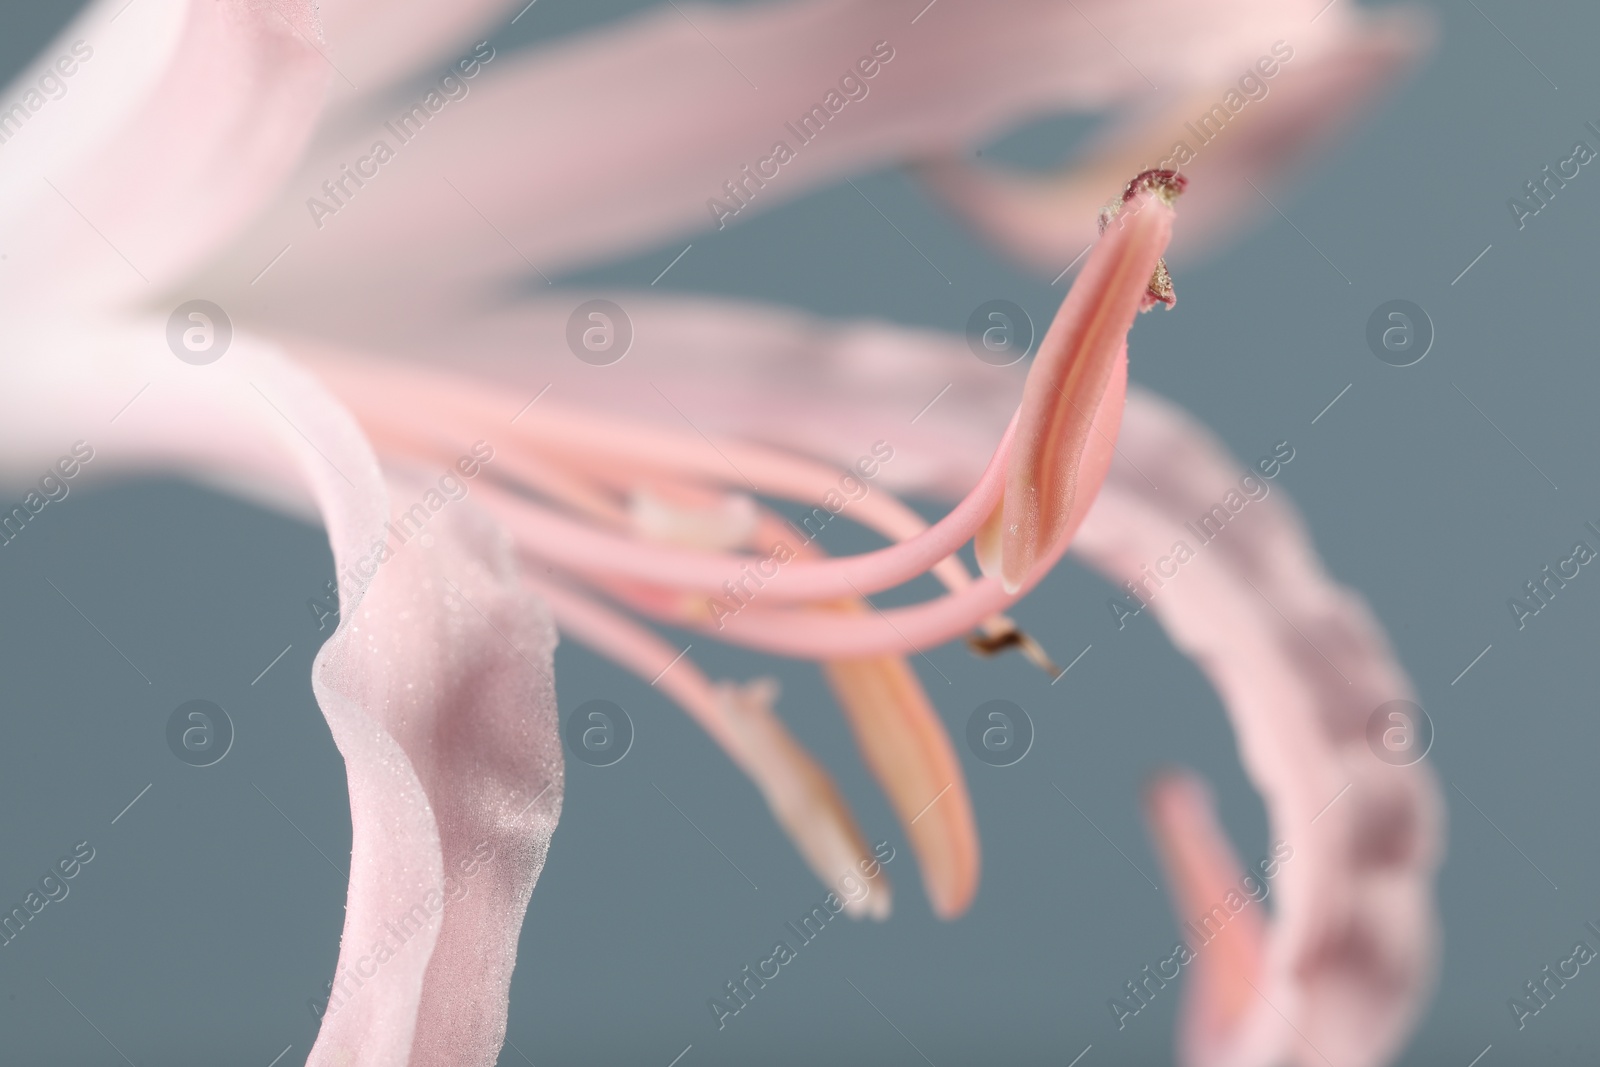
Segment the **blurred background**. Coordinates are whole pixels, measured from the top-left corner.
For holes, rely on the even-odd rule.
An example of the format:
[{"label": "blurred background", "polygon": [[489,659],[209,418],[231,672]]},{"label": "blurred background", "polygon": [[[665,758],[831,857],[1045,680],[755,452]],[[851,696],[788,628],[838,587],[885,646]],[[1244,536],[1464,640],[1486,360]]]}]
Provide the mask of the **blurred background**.
[{"label": "blurred background", "polygon": [[[1446,941],[1440,983],[1405,1064],[1520,1064],[1594,1063],[1600,976],[1587,969],[1519,1033],[1506,1001],[1599,923],[1600,692],[1600,579],[1585,572],[1521,630],[1506,601],[1600,520],[1593,256],[1600,178],[1587,167],[1520,231],[1505,202],[1600,122],[1600,13],[1589,3],[1428,2],[1442,30],[1432,58],[1229,247],[1178,270],[1179,307],[1141,320],[1132,345],[1132,377],[1192,410],[1248,462],[1288,440],[1296,455],[1273,485],[1303,509],[1331,573],[1364,594],[1391,634],[1437,732],[1432,752],[1450,807],[1448,854],[1438,889]],[[556,653],[560,711],[600,698],[626,709],[637,733],[627,757],[605,768],[568,759],[565,809],[524,927],[503,1064],[921,1064],[1157,1064],[1171,1061],[1176,987],[1119,1030],[1106,1002],[1178,936],[1138,809],[1138,789],[1156,768],[1183,763],[1208,777],[1246,862],[1268,852],[1263,808],[1241,775],[1232,734],[1212,689],[1148,617],[1116,630],[1105,584],[1069,560],[1015,614],[1063,663],[1089,649],[1058,685],[1014,656],[980,661],[959,645],[931,651],[919,668],[958,743],[978,817],[986,866],[976,907],[955,924],[931,917],[907,847],[814,669],[698,646],[709,674],[778,676],[788,723],[840,779],[870,839],[894,844],[895,916],[885,924],[836,922],[720,1033],[705,1003],[823,896],[753,789],[689,721],[654,690],[568,642]],[[8,909],[81,840],[94,858],[0,956],[0,1060],[42,1065],[301,1064],[317,1032],[314,1010],[337,955],[351,833],[342,764],[309,689],[309,665],[326,634],[308,607],[334,572],[322,531],[181,482],[143,481],[77,491],[1,555],[0,904]],[[1006,298],[1047,323],[1065,287],[1017,270],[965,234],[902,172],[857,179],[883,217],[847,185],[813,194],[698,242],[656,288],[757,298],[840,317],[867,316],[960,332],[979,303]],[[497,49],[532,47],[607,23],[645,5],[618,0],[543,0],[492,39]],[[224,760],[200,769],[174,759],[165,735],[172,710],[195,698],[225,707],[236,733]],[[962,741],[972,710],[1000,698],[1027,710],[1034,747],[1012,767],[980,763]],[[1422,307],[1436,334],[1425,360],[1404,368],[1380,362],[1365,341],[1369,316],[1397,298]],[[77,4],[0,3],[0,73],[13,74],[73,16]],[[1053,121],[1013,131],[984,154],[1041,166],[1063,158],[1091,124]],[[648,285],[680,248],[677,243],[557,283],[583,288]]]}]

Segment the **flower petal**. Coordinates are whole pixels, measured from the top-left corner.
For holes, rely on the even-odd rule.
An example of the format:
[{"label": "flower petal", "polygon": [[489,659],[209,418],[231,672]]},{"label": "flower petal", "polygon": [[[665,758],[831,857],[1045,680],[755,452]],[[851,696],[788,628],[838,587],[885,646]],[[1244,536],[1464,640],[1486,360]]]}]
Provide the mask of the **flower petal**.
[{"label": "flower petal", "polygon": [[[254,497],[313,504],[327,525],[339,576],[341,623],[316,657],[312,685],[346,765],[352,818],[351,881],[335,992],[309,1063],[319,1067],[415,1067],[422,1064],[492,1065],[504,1030],[508,987],[522,914],[560,808],[561,768],[549,667],[554,634],[540,605],[521,591],[505,539],[459,502],[429,522],[434,545],[405,544],[374,570],[375,546],[388,538],[389,494],[373,454],[352,418],[309,376],[245,333],[236,334],[224,360],[205,367],[180,362],[166,349],[163,321],[46,323],[37,334],[8,323],[1,343],[18,357],[0,364],[0,455],[31,466],[60,451],[62,437],[81,436],[96,452],[90,478],[131,469],[172,469],[244,487]],[[482,844],[493,856],[468,874],[461,866]]]},{"label": "flower petal", "polygon": [[251,217],[293,167],[320,110],[329,67],[313,43],[318,33],[313,0],[143,0],[135,4],[106,0],[85,13],[40,59],[46,66],[63,57],[77,67],[62,97],[29,118],[0,154],[0,238],[9,255],[0,266],[0,302],[13,307],[54,306],[68,300],[79,314],[88,301],[148,297],[211,252]]},{"label": "flower petal", "polygon": [[1214,1025],[1224,1030],[1233,1029],[1256,1002],[1254,986],[1260,982],[1265,950],[1264,916],[1248,904],[1237,913],[1225,903],[1229,893],[1237,897],[1244,872],[1217,819],[1212,798],[1202,782],[1187,774],[1167,773],[1146,789],[1146,806],[1152,832],[1172,887],[1174,912],[1182,925],[1183,939],[1198,956],[1189,1011],[1193,1026]]},{"label": "flower petal", "polygon": [[[1432,38],[1431,25],[1421,12],[1406,9],[1369,12],[1343,5],[1277,43],[1290,47],[1296,58],[1281,65],[1261,48],[1277,72],[1271,80],[1255,79],[1265,92],[1233,112],[1221,103],[1235,88],[1240,77],[1253,74],[1251,56],[1218,83],[1191,87],[1144,106],[1099,136],[1060,174],[1034,175],[973,163],[954,153],[921,169],[930,187],[981,233],[1025,263],[1054,275],[1094,240],[1093,213],[1130,174],[1152,167],[1181,169],[1191,182],[1184,204],[1184,224],[1173,245],[1179,256],[1210,245],[1246,217],[1269,210],[1249,181],[1269,188],[1340,131],[1416,60]],[[1208,120],[1209,140],[1194,132],[1201,118]],[[1227,116],[1221,123],[1211,117],[1215,108]]]},{"label": "flower petal", "polygon": [[1367,719],[1382,703],[1412,697],[1412,688],[1365,606],[1325,574],[1297,517],[1280,494],[1253,500],[1158,589],[1144,567],[1195,537],[1184,525],[1239,488],[1242,473],[1209,435],[1164,401],[1137,392],[1130,397],[1120,445],[1129,463],[1115,466],[1072,547],[1115,582],[1131,581],[1176,645],[1204,670],[1222,697],[1238,738],[1243,767],[1266,801],[1273,837],[1295,850],[1280,872],[1260,991],[1244,1017],[1232,1022],[1214,1009],[1228,998],[1198,995],[1182,1036],[1182,1062],[1200,1067],[1262,1066],[1286,1060],[1376,1065],[1393,1057],[1417,1019],[1435,974],[1438,930],[1431,883],[1440,859],[1442,802],[1434,776],[1424,762],[1398,768],[1376,759],[1364,739]]},{"label": "flower petal", "polygon": [[[925,1],[792,0],[758,5],[670,5],[522,56],[501,55],[418,136],[397,140],[379,116],[319,150],[291,183],[275,211],[211,275],[230,278],[230,298],[295,329],[388,346],[441,312],[481,298],[519,277],[531,283],[728,224],[856,174],[970,145],[1046,112],[1095,110],[1147,92],[1146,69],[1179,86],[1214,84],[1254,61],[1263,41],[1315,11],[1308,0],[1217,0],[1199,5],[1158,0],[1015,0],[1000,10],[980,0],[944,0],[918,18]],[[329,198],[323,185],[360,161],[367,179]],[[265,262],[287,243],[307,252],[249,284]],[[826,136],[806,135],[800,124],[818,109]],[[396,158],[373,164],[375,142],[385,141]],[[1110,48],[1096,27],[1121,43]]]},{"label": "flower petal", "polygon": [[[509,990],[524,915],[561,807],[562,770],[552,672],[554,625],[540,598],[523,591],[509,538],[464,499],[429,519],[425,536],[396,545],[346,626],[358,655],[336,653],[318,659],[317,692],[323,700],[352,699],[382,711],[378,723],[396,739],[417,774],[440,836],[442,879],[421,897],[405,898],[381,886],[383,931],[365,942],[347,925],[341,956],[343,974],[359,978],[369,954],[381,959],[408,917],[442,909],[442,921],[423,983],[408,1067],[493,1067],[504,1041]],[[363,1063],[371,1033],[345,1030],[331,1005],[310,1064]],[[437,473],[429,477],[392,478],[397,516],[436,487]],[[362,988],[341,1006],[340,1016],[369,994]]]}]

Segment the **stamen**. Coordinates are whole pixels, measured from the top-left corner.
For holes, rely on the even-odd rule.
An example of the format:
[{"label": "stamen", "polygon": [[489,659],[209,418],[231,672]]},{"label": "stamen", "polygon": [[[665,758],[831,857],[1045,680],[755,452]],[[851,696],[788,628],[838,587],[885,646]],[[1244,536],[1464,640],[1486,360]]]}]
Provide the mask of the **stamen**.
[{"label": "stamen", "polygon": [[1010,648],[1018,647],[1024,642],[1021,632],[1013,629],[993,635],[979,634],[969,635],[966,639],[967,644],[974,652],[987,657],[992,657]]},{"label": "stamen", "polygon": [[[1126,184],[1120,197],[1101,209],[1098,222],[1099,233],[1103,234],[1112,220],[1119,215],[1124,205],[1133,200],[1139,193],[1148,191],[1157,199],[1170,206],[1186,190],[1187,180],[1178,170],[1147,170],[1137,175]],[[1140,310],[1147,311],[1158,303],[1171,307],[1175,305],[1175,295],[1170,272],[1163,257],[1157,263]]]},{"label": "stamen", "polygon": [[938,917],[951,920],[968,910],[977,891],[981,865],[976,823],[962,769],[940,716],[934,709],[916,675],[901,656],[866,658],[825,663],[824,671],[847,718],[867,766],[885,792],[918,861],[931,908]]},{"label": "stamen", "polygon": [[985,623],[978,633],[968,635],[965,642],[973,652],[981,656],[992,657],[1012,648],[1018,649],[1027,660],[1052,677],[1060,675],[1060,670],[1041,645],[1006,616],[997,616]]},{"label": "stamen", "polygon": [[[760,790],[772,813],[818,878],[836,888],[843,872],[863,870],[873,855],[836,783],[790,733],[772,707],[777,698],[777,683],[760,679],[743,685],[710,682],[693,660],[654,633],[578,591],[525,573],[523,583],[550,603],[560,630],[643,679],[651,678],[698,723]],[[887,918],[893,902],[886,876],[864,897],[845,901],[845,911],[853,917]]]}]

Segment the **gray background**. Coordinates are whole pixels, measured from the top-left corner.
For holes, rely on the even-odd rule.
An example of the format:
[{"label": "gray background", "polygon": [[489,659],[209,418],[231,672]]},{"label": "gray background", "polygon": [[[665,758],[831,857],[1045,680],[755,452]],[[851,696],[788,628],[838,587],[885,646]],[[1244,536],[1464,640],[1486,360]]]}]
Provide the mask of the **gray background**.
[{"label": "gray background", "polygon": [[[1280,204],[1307,237],[1273,216],[1223,253],[1181,271],[1179,310],[1140,321],[1133,376],[1190,408],[1247,459],[1288,438],[1297,455],[1278,482],[1305,510],[1331,571],[1366,595],[1392,635],[1438,730],[1433,756],[1451,802],[1449,853],[1439,892],[1447,938],[1441,985],[1405,1064],[1493,1064],[1594,1062],[1600,976],[1586,971],[1519,1034],[1505,1001],[1600,919],[1600,860],[1596,854],[1600,582],[1588,569],[1519,634],[1505,601],[1600,517],[1592,254],[1600,181],[1592,165],[1519,233],[1504,202],[1600,118],[1599,21],[1591,4],[1438,3],[1441,45],[1424,69]],[[692,1043],[681,1064],[924,1063],[992,1062],[1064,1065],[1092,1042],[1082,1067],[1169,1062],[1175,996],[1170,992],[1117,1033],[1105,1000],[1175,940],[1168,905],[1051,786],[1057,782],[1137,866],[1157,877],[1136,804],[1139,785],[1161,763],[1184,762],[1210,778],[1246,857],[1265,850],[1265,822],[1212,691],[1147,618],[1116,633],[1101,582],[1069,563],[1020,608],[1021,621],[1061,653],[1095,647],[1058,687],[1014,658],[978,662],[957,646],[928,653],[951,684],[922,672],[957,738],[974,706],[1001,696],[1030,710],[1038,740],[1020,765],[996,770],[963,753],[984,844],[984,885],[972,913],[953,925],[930,917],[907,849],[814,671],[698,647],[711,674],[778,673],[792,727],[838,774],[870,837],[895,841],[896,916],[886,925],[836,923],[720,1034],[704,1003],[821,894],[749,785],[685,718],[650,689],[568,643],[557,654],[561,710],[600,696],[629,709],[638,733],[632,753],[606,770],[569,761],[565,813],[523,931],[504,1064],[666,1064]],[[333,571],[321,532],[183,484],[145,481],[74,493],[1,554],[0,900],[8,907],[75,841],[91,840],[97,857],[0,958],[0,1060],[45,1065],[122,1063],[184,1065],[301,1063],[316,1033],[307,1001],[333,971],[350,829],[341,764],[309,691],[309,664],[321,639],[306,605]],[[980,301],[1003,295],[1046,321],[1061,291],[1013,269],[960,232],[900,173],[858,183],[955,283],[948,287],[846,187],[813,195],[699,244],[662,284],[956,329]],[[162,734],[172,708],[197,696],[221,702],[238,728],[233,752],[201,771],[173,759]],[[1432,354],[1406,370],[1380,364],[1362,339],[1369,312],[1397,296],[1425,306],[1438,330]],[[0,4],[0,69],[15,70],[68,18],[72,5]],[[497,46],[548,40],[612,18],[634,4],[543,0]],[[1018,131],[995,150],[1034,163],[1059,157],[1083,125],[1054,123]],[[678,250],[674,245],[572,280],[643,286]],[[651,786],[670,796],[758,887],[754,890]],[[63,602],[46,577],[72,598],[150,683]],[[1353,387],[1314,427],[1310,420],[1348,383]],[[1494,248],[1454,287],[1450,282],[1491,241]]]}]

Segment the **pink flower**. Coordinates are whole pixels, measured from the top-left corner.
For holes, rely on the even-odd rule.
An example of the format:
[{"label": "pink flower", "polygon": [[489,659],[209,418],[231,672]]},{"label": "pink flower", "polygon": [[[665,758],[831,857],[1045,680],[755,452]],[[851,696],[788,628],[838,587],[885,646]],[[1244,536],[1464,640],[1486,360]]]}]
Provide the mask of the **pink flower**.
[{"label": "pink flower", "polygon": [[[1141,175],[1093,248],[1025,377],[993,372],[947,337],[870,323],[841,327],[729,302],[622,297],[636,345],[620,364],[590,367],[567,352],[571,300],[497,298],[497,289],[730,223],[864,169],[909,160],[978,229],[1052,272],[1093,241],[1093,209],[1157,160],[1177,114],[1238,128],[1176,160],[1197,189],[1184,224],[1214,232],[1242,212],[1236,174],[1286,160],[1418,48],[1415,22],[1299,0],[980,5],[804,0],[738,8],[674,6],[522,56],[471,43],[432,84],[402,82],[511,16],[494,0],[439,5],[297,0],[112,0],[92,6],[18,81],[65,87],[0,118],[0,334],[8,344],[0,435],[6,461],[30,471],[68,439],[93,437],[100,468],[174,467],[281,506],[321,514],[338,564],[341,622],[314,665],[315,690],[349,771],[353,832],[350,893],[335,989],[312,1065],[492,1064],[501,1045],[518,931],[560,810],[562,773],[551,670],[556,626],[662,686],[751,778],[818,877],[828,882],[871,854],[837,787],[781,724],[772,682],[714,683],[645,623],[669,622],[736,645],[820,662],[911,842],[935,913],[954,918],[973,901],[981,863],[961,765],[906,655],[957,636],[1049,661],[1004,615],[1074,544],[1108,574],[1126,576],[1131,546],[1161,542],[1188,493],[1233,476],[1229,465],[1183,417],[1134,392],[1125,414],[1128,331],[1138,310],[1172,298],[1164,261],[1180,177]],[[1407,688],[1372,621],[1321,573],[1292,514],[1275,500],[1236,539],[1154,609],[1219,685],[1276,825],[1303,843],[1271,931],[1242,923],[1205,963],[1183,1045],[1189,1063],[1381,1062],[1403,1039],[1429,981],[1438,798],[1425,770],[1358,773],[1359,713]],[[1026,117],[1117,107],[1135,115],[1062,182],[973,170],[961,154]],[[1183,907],[1199,904],[1234,868],[1195,785],[1177,778],[1152,792],[1152,816]],[[855,557],[824,557],[760,498],[840,511],[843,487],[852,519],[891,543]],[[390,543],[430,472],[472,453],[475,494],[429,518],[425,544]],[[495,856],[467,894],[423,915],[401,950],[380,949],[388,923],[431,895],[482,844]],[[948,591],[918,605],[878,610],[866,598],[932,572]],[[1113,464],[1114,443],[1148,467],[1172,468],[1168,494],[1145,495]],[[198,293],[227,307],[239,330],[208,312],[167,323],[165,309]],[[932,526],[889,490],[960,497]],[[178,351],[191,322],[223,358],[198,366]],[[1327,647],[1342,690],[1279,623]],[[1351,796],[1307,829],[1305,816],[1349,778]],[[884,919],[891,905],[883,887],[851,908]],[[984,574],[973,577],[955,554],[972,539]],[[895,440],[873,441],[874,426],[905,425]],[[905,423],[944,384],[951,395]],[[1241,580],[1283,613],[1265,613]]]}]

